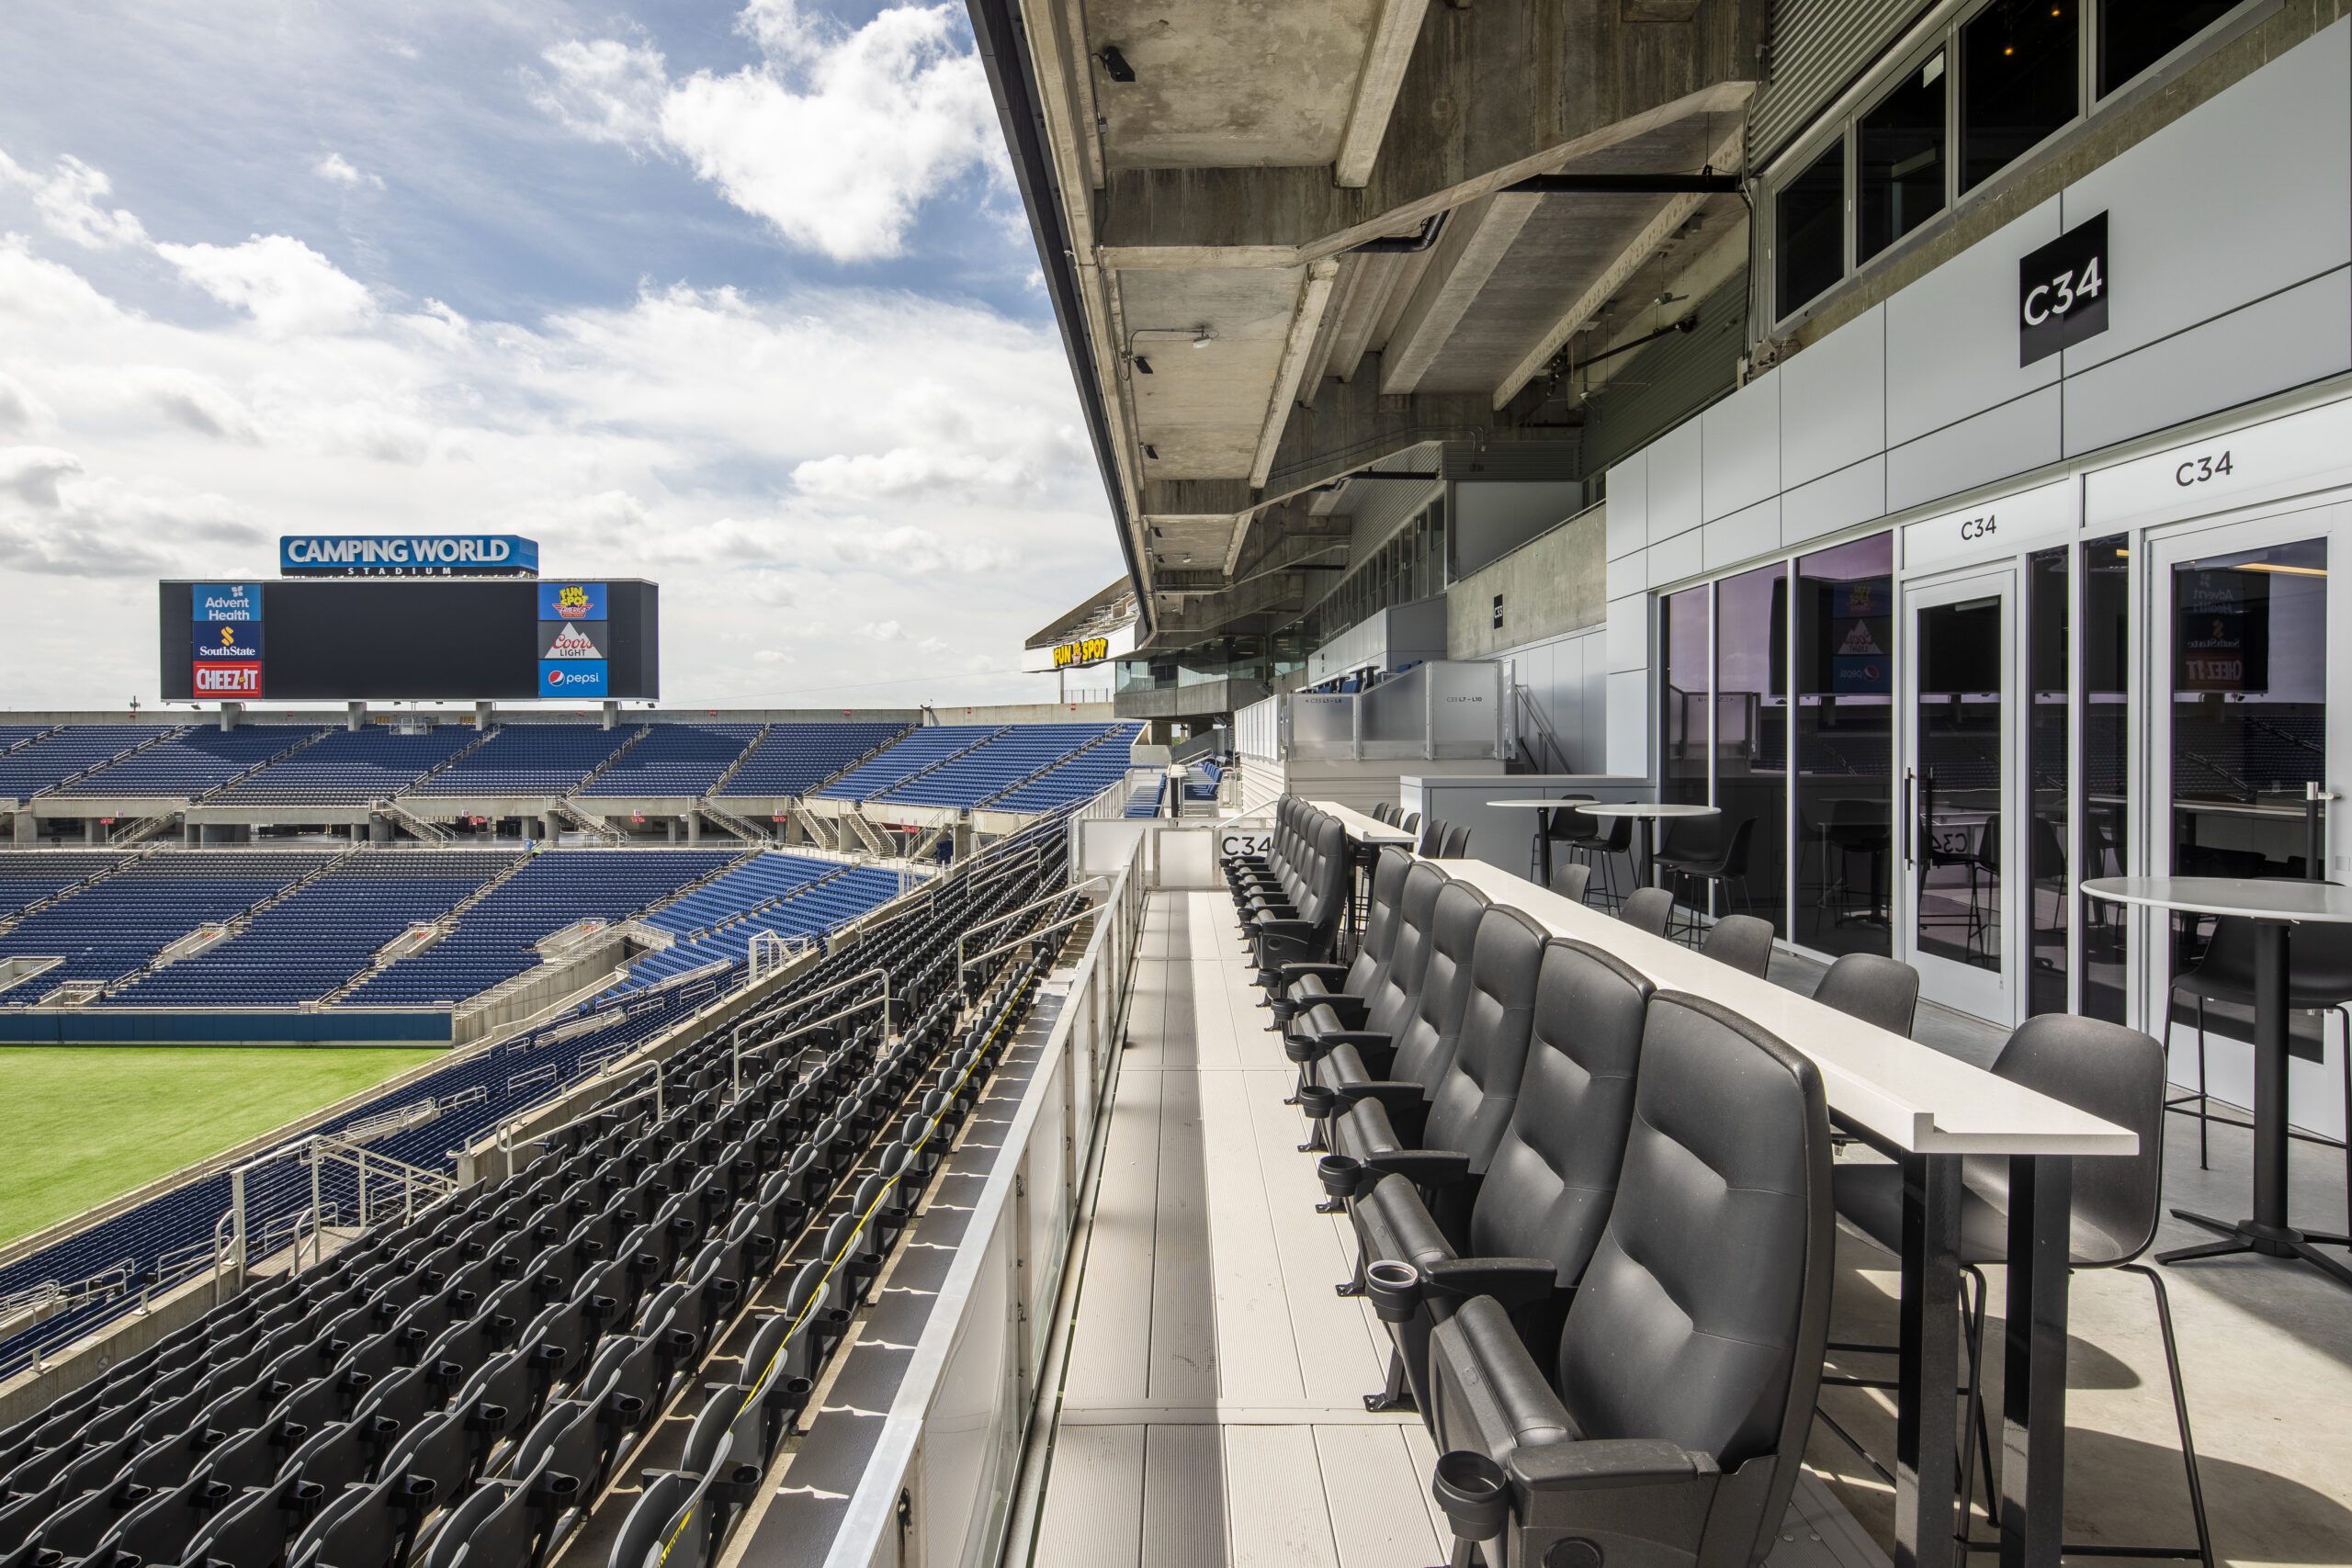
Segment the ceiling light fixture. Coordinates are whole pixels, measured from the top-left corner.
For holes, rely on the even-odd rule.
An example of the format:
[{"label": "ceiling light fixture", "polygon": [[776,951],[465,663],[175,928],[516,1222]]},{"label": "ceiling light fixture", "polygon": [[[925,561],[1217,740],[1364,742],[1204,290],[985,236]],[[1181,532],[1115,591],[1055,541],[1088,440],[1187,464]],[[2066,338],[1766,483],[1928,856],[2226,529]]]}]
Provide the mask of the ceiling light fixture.
[{"label": "ceiling light fixture", "polygon": [[1131,355],[1130,361],[1136,373],[1144,375],[1151,375],[1155,373],[1148,357],[1140,355]]},{"label": "ceiling light fixture", "polygon": [[1130,84],[1136,80],[1136,73],[1120,50],[1114,45],[1109,45],[1101,51],[1098,57],[1111,81],[1122,84]]}]

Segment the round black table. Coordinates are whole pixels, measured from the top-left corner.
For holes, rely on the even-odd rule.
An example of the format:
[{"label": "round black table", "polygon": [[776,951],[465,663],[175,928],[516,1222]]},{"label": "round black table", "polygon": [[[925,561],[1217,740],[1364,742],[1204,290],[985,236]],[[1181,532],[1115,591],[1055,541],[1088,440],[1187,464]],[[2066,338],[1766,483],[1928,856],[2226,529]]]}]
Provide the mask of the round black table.
[{"label": "round black table", "polygon": [[2234,1224],[2186,1210],[2173,1210],[2175,1216],[2215,1233],[2225,1239],[2158,1255],[2165,1264],[2246,1252],[2278,1258],[2299,1258],[2346,1286],[2352,1286],[2352,1267],[2316,1249],[2319,1245],[2352,1247],[2352,1236],[2299,1231],[2290,1222],[2288,1194],[2288,1043],[2289,948],[2292,925],[2308,922],[2352,923],[2352,888],[2308,881],[2198,877],[2125,877],[2086,880],[2081,886],[2086,896],[2117,903],[2173,911],[2243,919],[2253,923],[2256,933],[2256,980],[2253,1214]]}]

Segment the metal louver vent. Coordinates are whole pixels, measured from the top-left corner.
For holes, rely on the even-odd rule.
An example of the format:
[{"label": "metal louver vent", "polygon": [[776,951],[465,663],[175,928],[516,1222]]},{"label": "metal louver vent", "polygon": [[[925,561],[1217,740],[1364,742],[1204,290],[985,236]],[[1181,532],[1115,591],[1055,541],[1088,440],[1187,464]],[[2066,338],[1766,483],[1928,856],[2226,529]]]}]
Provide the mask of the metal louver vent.
[{"label": "metal louver vent", "polygon": [[1936,7],[1920,0],[1776,0],[1773,9],[1769,82],[1752,102],[1749,123],[1750,168],[1761,169],[1918,19]]}]

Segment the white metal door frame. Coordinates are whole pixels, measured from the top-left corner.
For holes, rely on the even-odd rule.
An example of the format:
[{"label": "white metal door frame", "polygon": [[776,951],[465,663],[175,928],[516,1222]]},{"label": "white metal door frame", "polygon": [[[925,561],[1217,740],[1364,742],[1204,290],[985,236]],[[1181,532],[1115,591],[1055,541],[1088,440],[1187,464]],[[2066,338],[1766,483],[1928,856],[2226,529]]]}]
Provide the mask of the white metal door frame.
[{"label": "white metal door frame", "polygon": [[[2024,985],[2019,964],[2024,927],[2021,918],[2023,817],[2020,661],[2021,599],[2018,560],[2010,557],[1996,564],[1900,580],[1898,589],[1898,763],[1894,805],[1899,874],[1892,894],[1896,923],[1896,954],[1919,971],[1922,996],[2006,1028],[2020,1020]],[[2000,675],[2002,682],[1998,770],[2000,839],[1996,851],[1998,966],[1990,970],[1967,964],[1922,950],[1917,935],[1920,795],[1918,614],[1924,610],[1989,596],[1997,597],[2001,607]]]}]

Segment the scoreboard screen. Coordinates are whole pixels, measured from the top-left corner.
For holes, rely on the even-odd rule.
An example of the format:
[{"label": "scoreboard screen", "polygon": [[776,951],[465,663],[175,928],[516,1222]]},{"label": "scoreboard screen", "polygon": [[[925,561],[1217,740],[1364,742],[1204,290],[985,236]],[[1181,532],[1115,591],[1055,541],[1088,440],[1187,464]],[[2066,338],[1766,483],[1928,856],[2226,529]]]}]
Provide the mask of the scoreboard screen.
[{"label": "scoreboard screen", "polygon": [[161,693],[164,701],[651,699],[659,696],[657,585],[642,581],[453,578],[317,578],[233,582],[168,581],[160,583]]}]

